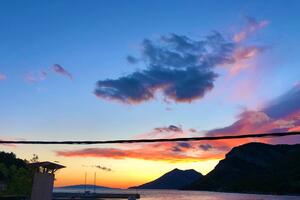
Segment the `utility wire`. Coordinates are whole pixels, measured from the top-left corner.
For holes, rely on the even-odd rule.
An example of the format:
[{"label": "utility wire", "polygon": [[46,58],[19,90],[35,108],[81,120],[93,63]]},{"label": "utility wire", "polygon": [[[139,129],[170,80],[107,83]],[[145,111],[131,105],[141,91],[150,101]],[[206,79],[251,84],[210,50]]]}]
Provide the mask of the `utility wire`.
[{"label": "utility wire", "polygon": [[235,139],[248,138],[267,138],[282,137],[287,136],[300,135],[300,132],[282,132],[278,133],[271,133],[251,134],[231,135],[200,137],[184,137],[180,138],[158,139],[144,139],[122,140],[112,140],[90,141],[37,141],[15,140],[0,140],[0,144],[56,144],[77,145],[83,145],[102,144],[106,144],[127,143],[145,143],[166,142],[188,141],[200,141],[221,140]]}]

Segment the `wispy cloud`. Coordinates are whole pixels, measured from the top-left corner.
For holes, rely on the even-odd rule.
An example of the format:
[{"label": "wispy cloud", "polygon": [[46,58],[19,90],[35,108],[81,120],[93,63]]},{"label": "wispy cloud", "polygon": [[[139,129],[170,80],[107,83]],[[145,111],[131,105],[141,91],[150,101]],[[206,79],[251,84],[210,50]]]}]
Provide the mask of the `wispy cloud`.
[{"label": "wispy cloud", "polygon": [[[157,161],[170,162],[195,162],[200,160],[219,159],[224,155],[224,151],[229,149],[222,143],[213,143],[191,142],[164,142],[166,143],[138,144],[129,144],[131,145],[123,144],[118,146],[114,148],[88,148],[77,150],[66,150],[56,151],[57,156],[72,157],[95,157],[99,158],[122,159],[137,159]],[[185,137],[191,134],[195,133],[194,129],[190,130],[184,130],[181,128],[172,125],[168,127],[155,128],[149,133],[139,135],[135,138],[162,138],[181,137]],[[204,149],[199,147],[203,144],[206,148],[210,144],[210,148]]]},{"label": "wispy cloud", "polygon": [[131,64],[136,64],[140,61],[138,59],[130,55],[126,57],[127,62]]},{"label": "wispy cloud", "polygon": [[248,16],[245,17],[246,21],[246,24],[244,28],[239,32],[235,34],[233,38],[235,42],[241,42],[245,40],[251,36],[251,34],[252,34],[261,29],[267,26],[270,22],[267,20],[265,20],[257,21],[255,18]]},{"label": "wispy cloud", "polygon": [[24,79],[25,81],[34,83],[43,81],[47,78],[48,74],[49,73],[45,70],[41,70],[37,72],[30,71],[32,72],[28,72],[24,75]]},{"label": "wispy cloud", "polygon": [[[290,90],[286,93],[267,104],[266,106],[261,109],[257,111],[244,111],[238,116],[238,120],[231,125],[226,127],[221,128],[208,131],[207,134],[211,136],[214,135],[237,134],[257,133],[278,132],[285,132],[297,130],[300,126],[300,86],[296,85]],[[293,137],[287,137],[285,141],[287,143],[296,143],[300,139],[297,135]],[[273,141],[281,142],[276,139],[269,139],[263,141],[275,142]],[[243,141],[249,141],[248,139]]]},{"label": "wispy cloud", "polygon": [[[208,92],[214,88],[214,82],[218,76],[215,72],[215,67],[220,66],[228,66],[231,73],[236,74],[246,65],[243,62],[253,58],[257,55],[265,50],[265,48],[254,44],[243,44],[236,40],[225,37],[219,32],[214,31],[206,37],[200,40],[194,39],[184,35],[172,34],[166,36],[162,36],[157,40],[145,39],[141,45],[141,55],[137,57],[131,55],[127,56],[127,61],[131,64],[143,64],[145,69],[136,71],[130,74],[114,79],[99,80],[96,85],[96,88],[94,92],[97,97],[129,104],[137,104],[154,99],[158,93],[162,95],[165,102],[191,102],[203,98]],[[245,35],[242,39],[245,40],[249,34],[265,26],[266,22],[257,22],[251,18],[247,18],[247,28],[242,31]]]},{"label": "wispy cloud", "polygon": [[[184,130],[180,127],[172,125],[164,127],[155,128],[149,133],[139,135],[138,137],[149,138],[163,138],[195,136],[201,134],[210,136],[258,133],[279,132],[300,131],[300,85],[296,85],[291,90],[279,97],[273,100],[260,110],[256,111],[245,110],[239,115],[237,120],[231,125],[224,127],[207,131],[197,131],[193,129]],[[118,159],[127,159],[127,158],[148,160],[170,162],[194,162],[203,160],[220,159],[224,157],[225,153],[229,151],[232,147],[253,141],[253,139],[236,139],[234,140],[213,141],[203,142],[174,142],[147,144],[142,144],[120,145],[119,148],[87,148],[76,150],[62,150],[56,152],[58,156],[71,157],[92,157]],[[300,140],[300,136],[293,136],[279,139],[269,138],[256,139],[256,141],[271,143],[298,143]]]},{"label": "wispy cloud", "polygon": [[41,82],[46,80],[50,75],[54,73],[57,74],[67,77],[71,79],[73,78],[72,74],[65,69],[60,65],[59,64],[55,64],[49,69],[50,68],[46,68],[36,71],[30,71],[26,73],[25,73],[23,77],[26,82],[35,83]]},{"label": "wispy cloud", "polygon": [[183,137],[187,135],[191,131],[187,130],[183,130],[182,127],[173,125],[168,125],[170,126],[159,127],[153,128],[153,130],[147,133],[136,135],[138,136],[135,136],[136,139],[145,138],[168,138]]},{"label": "wispy cloud", "polygon": [[174,125],[170,125],[166,127],[159,127],[154,129],[155,131],[160,132],[183,132],[182,128]]},{"label": "wispy cloud", "polygon": [[229,71],[232,76],[236,75],[244,69],[250,67],[248,61],[251,60],[259,55],[266,50],[267,50],[267,47],[263,46],[254,45],[252,46],[240,46],[238,49],[237,47],[233,55],[235,62],[234,64],[228,65],[229,67]]},{"label": "wispy cloud", "polygon": [[6,80],[7,79],[6,75],[2,74],[1,72],[0,75],[0,81]]},{"label": "wispy cloud", "polygon": [[89,167],[96,168],[100,170],[108,172],[112,172],[113,170],[111,168],[101,165],[81,165],[84,167]]},{"label": "wispy cloud", "polygon": [[201,144],[200,143],[199,148],[205,151],[208,151],[212,149],[214,147],[212,145],[208,144]]},{"label": "wispy cloud", "polygon": [[52,70],[56,73],[67,77],[71,79],[73,79],[73,77],[71,73],[69,72],[64,68],[60,65],[59,64],[55,64],[52,66]]},{"label": "wispy cloud", "polygon": [[205,154],[202,154],[198,151],[198,153],[191,153],[195,150],[200,150],[197,146],[188,148],[178,146],[177,144],[171,143],[160,143],[162,144],[150,145],[145,145],[145,146],[132,149],[112,148],[89,148],[77,150],[69,151],[58,151],[55,153],[59,156],[70,157],[94,157],[99,158],[122,159],[129,159],[127,158],[135,159],[150,160],[154,161],[175,162],[194,162],[202,160],[206,160],[214,158],[222,158],[223,155],[219,153],[214,151],[210,151]]}]

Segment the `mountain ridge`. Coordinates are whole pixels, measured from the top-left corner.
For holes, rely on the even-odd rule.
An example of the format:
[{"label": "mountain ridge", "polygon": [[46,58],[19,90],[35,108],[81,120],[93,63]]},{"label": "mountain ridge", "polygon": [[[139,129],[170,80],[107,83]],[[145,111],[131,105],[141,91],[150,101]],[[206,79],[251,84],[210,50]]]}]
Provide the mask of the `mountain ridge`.
[{"label": "mountain ridge", "polygon": [[202,190],[210,191],[231,192],[258,193],[287,194],[300,194],[300,144],[291,145],[283,144],[274,145],[255,142],[253,142],[235,147],[227,153],[224,159],[219,162],[215,168],[204,177],[183,188],[183,189],[194,190]]},{"label": "mountain ridge", "polygon": [[183,187],[192,183],[194,181],[204,176],[202,174],[192,169],[186,170],[181,170],[177,168],[174,169],[164,174],[158,178],[154,180],[144,184],[137,186],[131,187],[128,189],[179,189]]}]

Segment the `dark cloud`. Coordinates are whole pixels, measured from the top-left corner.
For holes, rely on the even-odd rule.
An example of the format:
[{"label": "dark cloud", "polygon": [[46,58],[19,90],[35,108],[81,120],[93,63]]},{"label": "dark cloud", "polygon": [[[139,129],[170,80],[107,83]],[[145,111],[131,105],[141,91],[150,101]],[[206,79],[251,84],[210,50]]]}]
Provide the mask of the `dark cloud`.
[{"label": "dark cloud", "polygon": [[127,62],[131,64],[135,64],[139,62],[140,61],[136,58],[130,55],[126,57]]},{"label": "dark cloud", "polygon": [[195,129],[192,128],[188,130],[193,133],[197,133],[198,131]]},{"label": "dark cloud", "polygon": [[172,151],[175,152],[182,152],[181,148],[177,147],[179,146],[174,146],[173,148],[172,146]]},{"label": "dark cloud", "polygon": [[213,148],[212,145],[208,144],[202,144],[198,146],[200,147],[199,148],[205,151],[208,151],[212,149]]},{"label": "dark cloud", "polygon": [[95,168],[108,172],[112,172],[112,169],[111,168],[100,165],[82,165],[82,167],[90,167]]},{"label": "dark cloud", "polygon": [[180,142],[176,144],[179,144],[177,145],[183,148],[191,148],[192,146],[190,143],[186,142]]},{"label": "dark cloud", "polygon": [[171,125],[167,127],[162,127],[154,128],[154,131],[157,132],[183,132],[182,128],[174,125]]},{"label": "dark cloud", "polygon": [[98,165],[94,166],[99,169],[104,171],[111,172],[112,170],[112,169],[104,166]]},{"label": "dark cloud", "polygon": [[131,63],[135,63],[141,59],[146,66],[146,69],[115,79],[98,80],[95,91],[96,96],[106,99],[115,100],[129,104],[134,104],[139,103],[153,99],[157,92],[161,92],[166,101],[172,100],[176,102],[191,102],[202,97],[214,87],[214,82],[218,75],[213,72],[213,68],[218,65],[233,63],[234,59],[232,55],[235,48],[235,44],[227,40],[218,32],[214,32],[205,39],[197,41],[185,36],[173,34],[161,37],[160,41],[153,41],[146,38],[142,43],[142,54],[140,58],[129,56],[126,59]]},{"label": "dark cloud", "polygon": [[201,71],[195,67],[191,67],[183,70],[179,69],[174,69],[154,67],[147,70],[144,70],[140,72],[136,72],[130,75],[114,80],[110,80],[98,81],[95,93],[98,97],[109,99],[117,100],[125,103],[132,104],[153,99],[157,90],[161,90],[165,98],[180,102],[190,102],[198,98],[202,98],[205,94],[205,93],[213,88],[213,82],[217,76],[216,74],[209,70]]},{"label": "dark cloud", "polygon": [[292,113],[295,111],[300,110],[300,84],[298,84],[295,86],[285,94],[279,97],[273,101],[268,104],[267,107],[262,110],[269,116],[273,118],[279,118],[287,116],[287,115]]},{"label": "dark cloud", "polygon": [[172,147],[172,151],[175,152],[184,152],[188,150],[188,149],[192,149],[193,147],[193,145],[191,143],[187,142],[179,142],[175,143]]},{"label": "dark cloud", "polygon": [[65,76],[71,79],[73,79],[73,77],[71,73],[70,73],[60,65],[58,64],[54,64],[52,67],[53,71],[58,74]]}]

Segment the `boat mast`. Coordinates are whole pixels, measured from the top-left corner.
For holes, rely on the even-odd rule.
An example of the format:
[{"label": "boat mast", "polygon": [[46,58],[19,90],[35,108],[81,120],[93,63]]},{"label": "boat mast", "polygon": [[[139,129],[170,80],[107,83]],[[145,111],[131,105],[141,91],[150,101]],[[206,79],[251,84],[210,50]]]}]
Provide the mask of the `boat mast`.
[{"label": "boat mast", "polygon": [[94,193],[96,193],[96,171],[94,174]]},{"label": "boat mast", "polygon": [[87,172],[85,172],[85,181],[84,188],[84,192],[86,192],[86,188],[87,176]]}]

